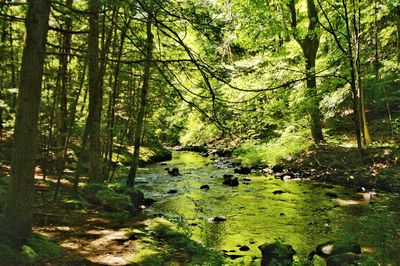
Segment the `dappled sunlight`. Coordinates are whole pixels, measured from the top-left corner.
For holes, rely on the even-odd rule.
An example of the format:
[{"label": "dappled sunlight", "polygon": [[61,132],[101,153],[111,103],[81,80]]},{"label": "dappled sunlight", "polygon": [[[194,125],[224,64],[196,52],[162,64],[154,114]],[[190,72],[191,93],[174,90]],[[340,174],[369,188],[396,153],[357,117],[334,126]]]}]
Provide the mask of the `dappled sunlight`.
[{"label": "dappled sunlight", "polygon": [[400,63],[399,6],[396,1],[312,0],[265,1],[237,0],[126,0],[122,1],[102,0],[44,0],[0,1],[0,265],[73,265],[206,266],[235,265],[251,266],[275,264],[304,266],[341,265],[352,263],[363,265],[393,265],[400,260],[400,114],[399,109]]}]

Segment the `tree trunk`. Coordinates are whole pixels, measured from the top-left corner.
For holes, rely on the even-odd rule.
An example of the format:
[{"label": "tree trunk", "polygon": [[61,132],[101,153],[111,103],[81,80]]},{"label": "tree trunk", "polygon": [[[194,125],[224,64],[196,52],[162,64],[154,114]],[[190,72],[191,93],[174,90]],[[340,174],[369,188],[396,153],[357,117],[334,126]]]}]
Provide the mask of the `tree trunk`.
[{"label": "tree trunk", "polygon": [[301,47],[306,61],[305,67],[306,71],[307,101],[307,111],[310,118],[311,137],[316,144],[324,141],[322,130],[322,115],[319,108],[319,103],[320,101],[316,91],[317,87],[315,73],[316,59],[319,46],[318,25],[318,15],[314,0],[307,0],[307,10],[309,23],[307,35],[303,38],[299,38],[297,31],[297,15],[295,5],[295,1],[291,0],[289,3],[289,8],[292,20],[291,24],[294,37]]},{"label": "tree trunk", "polygon": [[360,48],[360,44],[359,33],[361,24],[360,21],[361,17],[361,13],[358,5],[356,5],[354,0],[352,2],[353,11],[352,22],[352,31],[354,52],[354,56],[355,64],[354,62],[355,69],[356,81],[356,85],[358,89],[359,97],[360,119],[362,126],[363,135],[365,144],[369,144],[373,142],[369,132],[365,108],[364,89],[362,85],[361,67]]},{"label": "tree trunk", "polygon": [[102,176],[101,143],[101,137],[100,133],[102,105],[102,93],[99,84],[99,79],[102,79],[102,76],[99,76],[99,22],[100,0],[89,0],[88,4],[89,10],[89,32],[88,37],[89,79],[89,106],[88,125],[87,123],[89,138],[89,182],[99,183],[103,181]]},{"label": "tree trunk", "polygon": [[316,82],[315,71],[315,67],[316,55],[318,48],[318,43],[316,46],[314,42],[314,45],[309,45],[309,52],[305,52],[303,48],[306,59],[306,71],[307,79],[306,83],[307,89],[308,104],[307,108],[310,119],[311,134],[313,141],[317,144],[324,141],[322,130],[322,115],[319,108],[319,103],[320,101],[316,91],[317,87]]},{"label": "tree trunk", "polygon": [[352,99],[353,105],[353,117],[358,148],[359,150],[361,162],[363,159],[363,150],[361,138],[361,134],[359,114],[359,110],[358,106],[359,102],[359,96],[357,91],[356,80],[355,63],[353,53],[353,46],[351,37],[350,22],[348,10],[346,0],[342,0],[342,2],[344,9],[347,36],[348,56],[348,60],[350,65],[351,77],[350,84],[353,97]]},{"label": "tree trunk", "polygon": [[[71,34],[69,33],[72,29],[72,21],[71,17],[67,16],[64,22],[65,27],[65,31],[63,34],[62,43],[60,51],[61,54],[59,59],[60,69],[60,73],[61,87],[59,103],[60,101],[59,123],[60,121],[59,128],[57,144],[57,178],[58,178],[57,182],[56,191],[54,195],[54,199],[56,199],[60,188],[60,184],[62,176],[64,171],[65,159],[65,155],[66,151],[63,150],[67,148],[68,137],[68,114],[67,107],[68,103],[67,96],[67,88],[69,79],[68,76],[68,66],[70,53],[71,43]],[[72,8],[73,0],[66,0],[66,5],[68,8]]]},{"label": "tree trunk", "polygon": [[29,0],[26,20],[26,37],[21,66],[20,84],[16,115],[14,138],[14,143],[11,166],[11,181],[9,199],[4,219],[7,230],[6,233],[17,239],[22,239],[27,237],[31,234],[32,226],[32,217],[34,197],[34,176],[35,162],[38,145],[38,123],[42,81],[45,53],[47,31],[51,2],[50,0]]},{"label": "tree trunk", "polygon": [[141,139],[143,128],[143,123],[145,115],[146,100],[149,87],[151,72],[151,65],[153,45],[153,37],[151,26],[152,28],[152,20],[153,20],[151,11],[149,11],[148,14],[146,25],[147,38],[146,43],[146,60],[144,69],[143,80],[143,85],[140,94],[140,106],[137,118],[136,125],[135,136],[134,149],[133,160],[127,180],[127,184],[129,187],[133,187],[135,182],[136,174],[139,162],[139,155],[141,143]]},{"label": "tree trunk", "polygon": [[113,146],[113,142],[115,126],[115,112],[116,100],[118,96],[119,79],[120,67],[120,61],[122,56],[125,39],[125,35],[129,25],[129,21],[124,27],[121,33],[121,37],[117,61],[115,67],[113,86],[112,93],[110,101],[110,122],[108,126],[109,130],[108,135],[108,151],[105,153],[108,155],[106,167],[105,172],[104,170],[105,179],[108,180],[112,162]]}]

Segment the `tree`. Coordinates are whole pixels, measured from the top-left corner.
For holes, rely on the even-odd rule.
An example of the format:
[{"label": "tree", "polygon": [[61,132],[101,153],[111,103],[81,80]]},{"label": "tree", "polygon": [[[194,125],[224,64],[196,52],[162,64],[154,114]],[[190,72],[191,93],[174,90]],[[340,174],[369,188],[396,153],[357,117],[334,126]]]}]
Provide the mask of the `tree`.
[{"label": "tree", "polygon": [[[340,26],[344,27],[344,33],[336,28],[335,29],[332,20],[328,15],[327,11],[323,6],[321,0],[318,1],[319,6],[328,25],[320,24],[324,29],[332,35],[336,45],[341,52],[346,56],[350,72],[350,79],[345,78],[348,82],[350,84],[352,95],[353,120],[357,142],[357,146],[359,150],[361,161],[362,159],[363,148],[362,146],[361,123],[360,109],[359,92],[357,88],[358,79],[357,76],[357,65],[355,57],[354,43],[355,43],[354,35],[352,35],[351,24],[350,9],[349,11],[347,0],[342,0],[342,3],[336,7],[335,11],[338,12],[341,17],[344,21],[344,26],[342,25]],[[339,38],[339,34],[343,34],[345,41],[344,45],[341,41],[341,38]],[[343,11],[343,13],[337,8],[341,6]]]},{"label": "tree", "polygon": [[89,85],[89,107],[88,122],[89,146],[89,182],[103,182],[101,152],[101,138],[100,131],[102,107],[102,92],[99,81],[103,77],[99,75],[99,24],[100,0],[88,0],[89,12],[89,23],[88,46],[88,53],[89,67],[88,71]]},{"label": "tree", "polygon": [[315,143],[318,143],[325,140],[324,139],[322,131],[321,118],[322,116],[319,107],[319,99],[316,91],[317,87],[315,72],[317,54],[319,46],[319,35],[318,31],[319,27],[318,20],[318,13],[315,5],[314,0],[307,0],[307,11],[309,23],[307,32],[305,36],[302,37],[297,26],[297,14],[295,4],[295,0],[290,0],[289,6],[291,17],[291,24],[294,38],[300,45],[304,55],[306,62],[305,66],[307,79],[306,79],[308,102],[307,107],[310,118],[311,131],[311,135]]},{"label": "tree", "polygon": [[9,199],[4,219],[7,234],[16,239],[23,239],[30,235],[32,228],[32,217],[34,197],[34,176],[35,162],[38,145],[38,123],[41,94],[42,79],[45,55],[46,41],[51,2],[50,0],[30,0],[28,3],[28,9],[26,19],[26,39],[22,57],[20,81],[16,115],[14,138],[14,146],[11,165],[11,181]]},{"label": "tree", "polygon": [[139,162],[139,156],[142,137],[143,127],[146,108],[147,96],[150,86],[151,68],[153,56],[153,39],[154,37],[152,31],[153,18],[152,9],[148,7],[146,11],[147,11],[146,29],[146,37],[145,57],[146,57],[143,76],[143,84],[140,93],[140,103],[139,110],[137,116],[135,135],[133,161],[129,173],[127,181],[127,185],[133,187]]}]

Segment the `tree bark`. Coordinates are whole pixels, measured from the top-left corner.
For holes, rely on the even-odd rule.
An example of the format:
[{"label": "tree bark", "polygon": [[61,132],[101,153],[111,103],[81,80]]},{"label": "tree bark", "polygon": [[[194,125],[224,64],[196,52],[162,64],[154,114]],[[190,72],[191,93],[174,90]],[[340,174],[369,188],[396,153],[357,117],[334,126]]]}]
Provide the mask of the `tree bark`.
[{"label": "tree bark", "polygon": [[[68,131],[68,109],[67,111],[68,100],[67,96],[68,90],[67,90],[69,78],[68,75],[68,66],[70,54],[71,44],[71,34],[69,33],[72,29],[72,18],[68,16],[64,20],[65,31],[63,34],[61,49],[61,54],[59,59],[60,67],[60,75],[61,83],[60,100],[59,98],[60,105],[59,120],[60,122],[59,127],[59,131],[57,143],[57,181],[56,190],[53,198],[56,199],[61,185],[61,179],[64,172],[66,150],[69,136]],[[66,0],[66,5],[68,8],[72,8],[73,0]]]},{"label": "tree bark", "polygon": [[11,165],[11,181],[9,199],[5,215],[5,224],[7,229],[6,233],[12,237],[18,239],[22,239],[27,237],[31,234],[32,226],[32,217],[34,197],[34,176],[35,162],[38,146],[38,123],[42,81],[48,24],[51,2],[50,0],[30,0],[28,3],[28,9],[26,19],[26,37],[21,66],[20,82],[15,124],[14,139],[14,146]]},{"label": "tree bark", "polygon": [[133,160],[127,180],[127,184],[129,187],[133,187],[135,182],[136,174],[139,162],[140,149],[141,143],[141,139],[143,128],[143,123],[145,115],[145,110],[150,82],[151,70],[151,61],[153,56],[152,52],[153,48],[153,36],[151,27],[153,22],[152,11],[148,11],[148,15],[146,23],[146,31],[147,35],[146,46],[146,60],[144,68],[143,81],[143,85],[140,94],[140,106],[139,111],[137,117],[135,133],[135,138],[134,149]]},{"label": "tree bark", "polygon": [[115,114],[116,100],[118,96],[119,81],[120,65],[120,61],[122,57],[123,50],[125,39],[125,35],[128,28],[130,21],[124,27],[121,33],[120,45],[118,50],[118,54],[117,61],[115,67],[114,78],[113,85],[112,94],[110,98],[110,118],[108,128],[109,128],[108,137],[107,144],[108,142],[108,149],[106,152],[107,157],[106,158],[107,162],[106,163],[106,167],[104,172],[105,180],[109,180],[109,175],[111,168],[112,163],[113,147],[113,142],[115,126]]},{"label": "tree bark", "polygon": [[102,79],[102,76],[99,76],[99,22],[100,0],[89,0],[88,4],[89,10],[89,25],[88,44],[89,72],[88,70],[89,78],[89,104],[88,125],[87,123],[89,138],[89,182],[99,183],[103,181],[102,174],[101,145],[101,135],[100,133],[102,105],[102,93],[99,84],[99,79]]}]

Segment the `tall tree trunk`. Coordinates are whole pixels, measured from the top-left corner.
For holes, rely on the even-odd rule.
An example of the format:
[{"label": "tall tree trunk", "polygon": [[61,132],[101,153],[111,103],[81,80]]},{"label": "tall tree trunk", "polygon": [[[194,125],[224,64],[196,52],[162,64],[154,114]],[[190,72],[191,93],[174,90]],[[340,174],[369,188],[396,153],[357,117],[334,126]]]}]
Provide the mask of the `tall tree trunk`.
[{"label": "tall tree trunk", "polygon": [[102,99],[102,92],[99,85],[99,79],[104,78],[99,75],[99,22],[100,0],[88,0],[89,14],[89,33],[88,38],[89,78],[89,111],[87,128],[88,126],[89,144],[89,181],[92,182],[98,183],[103,181],[102,176],[101,143],[101,133],[100,135],[101,125]]},{"label": "tall tree trunk", "polygon": [[361,14],[359,4],[352,0],[352,4],[353,10],[352,15],[352,30],[354,53],[354,58],[355,62],[354,64],[355,68],[356,80],[356,85],[358,89],[359,97],[360,118],[364,140],[364,144],[369,144],[373,142],[369,132],[365,108],[364,89],[362,85],[361,63],[360,52],[360,40],[359,35],[361,23],[360,22],[361,18]]},{"label": "tall tree trunk", "polygon": [[347,37],[348,55],[348,60],[350,65],[351,77],[350,84],[353,97],[352,99],[353,105],[353,117],[357,142],[357,146],[359,150],[361,162],[363,159],[363,149],[362,145],[361,134],[359,114],[359,97],[356,84],[356,74],[355,70],[356,70],[355,62],[353,54],[353,44],[351,35],[349,14],[347,5],[346,0],[342,0],[342,2],[344,9]]},{"label": "tall tree trunk", "polygon": [[[59,103],[60,101],[59,123],[60,121],[59,128],[57,144],[57,182],[56,191],[54,195],[54,199],[56,199],[60,188],[62,175],[63,175],[65,162],[65,157],[66,151],[64,151],[67,147],[68,137],[68,112],[67,108],[68,104],[67,96],[68,90],[67,90],[69,78],[68,75],[68,66],[70,54],[71,44],[71,34],[69,33],[72,29],[72,17],[67,16],[64,22],[65,32],[63,32],[62,45],[60,51],[61,54],[59,59],[60,69],[60,73],[61,87]],[[68,8],[72,8],[73,0],[66,0],[66,5]]]},{"label": "tall tree trunk", "polygon": [[50,0],[30,0],[28,3],[28,9],[26,19],[26,37],[21,66],[20,83],[17,107],[14,136],[14,143],[11,166],[11,179],[9,199],[4,219],[7,230],[6,233],[10,235],[14,238],[21,239],[28,237],[31,233],[32,229],[32,217],[34,197],[34,176],[35,162],[38,146],[38,123],[42,81],[45,53],[47,31],[51,2]]},{"label": "tall tree trunk", "polygon": [[307,10],[309,23],[308,26],[308,31],[306,36],[302,38],[299,37],[297,31],[297,16],[295,4],[295,0],[291,0],[289,3],[289,8],[292,20],[291,24],[294,37],[301,47],[305,58],[306,64],[305,63],[306,74],[307,98],[308,96],[307,105],[307,111],[310,118],[311,137],[316,144],[324,141],[322,130],[322,115],[319,106],[320,101],[316,91],[317,85],[315,74],[316,59],[319,46],[318,23],[318,13],[315,5],[314,0],[307,0]]},{"label": "tall tree trunk", "polygon": [[310,45],[309,53],[305,52],[304,53],[306,56],[306,71],[307,79],[306,83],[307,89],[308,104],[307,108],[310,118],[311,135],[313,140],[317,144],[324,141],[322,130],[322,115],[320,111],[319,106],[320,101],[316,91],[317,87],[315,73],[315,67],[316,55],[318,47],[317,45],[315,49],[310,49],[316,45]]},{"label": "tall tree trunk", "polygon": [[143,123],[145,115],[145,111],[147,99],[147,95],[149,88],[151,72],[151,67],[152,63],[151,61],[153,56],[152,52],[153,48],[153,36],[151,27],[153,22],[152,11],[148,11],[148,15],[146,23],[146,31],[147,35],[146,46],[146,60],[144,68],[143,81],[143,85],[140,94],[140,106],[139,111],[137,117],[135,135],[134,152],[133,157],[133,161],[129,173],[127,180],[127,186],[133,187],[135,182],[136,174],[139,162],[139,156],[141,143],[141,139],[143,128]]},{"label": "tall tree trunk", "polygon": [[121,37],[117,60],[115,67],[113,86],[112,93],[110,101],[110,118],[108,128],[109,128],[108,137],[108,151],[105,153],[108,155],[106,167],[105,172],[105,179],[108,180],[109,174],[111,167],[112,162],[113,146],[113,142],[115,126],[115,114],[116,100],[118,96],[119,79],[120,67],[121,62],[120,61],[122,56],[125,39],[125,35],[128,28],[130,21],[124,27],[121,33]]},{"label": "tall tree trunk", "polygon": [[[83,155],[85,151],[87,139],[87,126],[85,126],[84,135],[82,139],[82,144],[79,151],[78,156],[77,163],[75,171],[75,174],[73,186],[73,190],[75,193],[78,192],[79,183],[79,179],[82,166]],[[78,106],[79,97],[84,86],[85,79],[87,66],[86,61],[84,64],[84,68],[82,72],[82,74],[79,85],[79,89],[77,97],[75,100],[76,105],[73,109],[71,106],[71,110],[75,110],[75,113],[70,115],[71,117],[71,123],[74,123]],[[82,104],[82,108],[81,111],[83,109],[85,105],[85,100]],[[87,90],[85,90],[85,92],[84,99],[87,93]],[[79,114],[82,115],[82,113]]]}]

